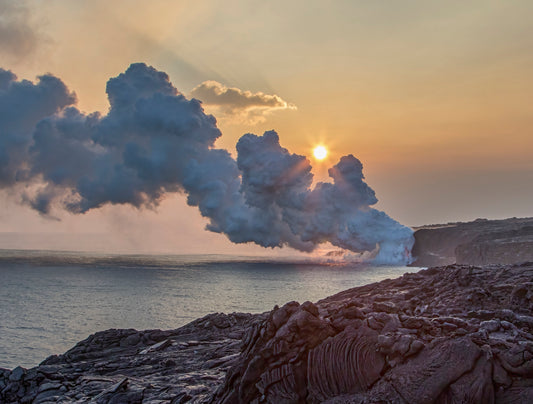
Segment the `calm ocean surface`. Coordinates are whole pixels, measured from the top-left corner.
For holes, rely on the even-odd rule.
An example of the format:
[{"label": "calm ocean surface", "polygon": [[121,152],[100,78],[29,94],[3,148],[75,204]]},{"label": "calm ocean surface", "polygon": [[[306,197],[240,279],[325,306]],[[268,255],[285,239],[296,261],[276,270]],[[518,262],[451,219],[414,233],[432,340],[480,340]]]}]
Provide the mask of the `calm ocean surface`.
[{"label": "calm ocean surface", "polygon": [[290,301],[316,301],[346,289],[416,271],[420,268],[398,267],[375,267],[360,265],[328,265],[316,262],[287,259],[210,255],[181,256],[161,255],[126,255],[118,256],[84,253],[0,250],[0,367],[13,368],[18,365],[29,367],[35,366],[50,355],[62,353],[92,333],[110,328],[161,329],[174,329],[211,312],[263,312]]}]

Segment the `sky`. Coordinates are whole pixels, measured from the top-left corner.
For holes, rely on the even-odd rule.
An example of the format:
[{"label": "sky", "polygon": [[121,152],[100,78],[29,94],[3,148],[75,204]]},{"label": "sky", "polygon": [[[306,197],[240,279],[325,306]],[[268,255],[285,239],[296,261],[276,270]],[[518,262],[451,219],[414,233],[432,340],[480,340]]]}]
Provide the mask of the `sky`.
[{"label": "sky", "polygon": [[[20,79],[34,80],[46,72],[60,78],[76,95],[78,108],[85,113],[109,111],[105,89],[107,81],[125,71],[131,63],[142,62],[168,74],[173,85],[184,95],[202,100],[205,111],[214,115],[222,135],[215,144],[235,154],[236,143],[243,134],[277,130],[282,147],[311,159],[316,182],[327,180],[327,170],[344,155],[353,154],[363,163],[366,182],[373,188],[379,201],[376,206],[406,226],[474,220],[533,216],[533,75],[533,4],[529,1],[327,1],[150,1],[12,1],[0,0],[0,67],[11,71]],[[134,252],[284,254],[251,245],[232,245],[225,236],[204,231],[206,220],[178,193],[166,194],[159,206],[149,209],[107,205],[81,215],[61,211],[51,219],[23,205],[9,189],[0,190],[0,245],[4,248],[54,248]],[[320,142],[330,150],[326,161],[313,160],[312,149]]]}]

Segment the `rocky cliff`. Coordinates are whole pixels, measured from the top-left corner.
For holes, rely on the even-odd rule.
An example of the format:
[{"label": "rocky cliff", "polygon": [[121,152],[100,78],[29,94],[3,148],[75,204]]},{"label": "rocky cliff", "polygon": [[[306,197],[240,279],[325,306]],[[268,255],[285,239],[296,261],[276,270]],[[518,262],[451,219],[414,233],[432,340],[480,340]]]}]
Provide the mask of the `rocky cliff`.
[{"label": "rocky cliff", "polygon": [[291,302],[263,314],[214,314],[173,331],[110,330],[93,335],[63,355],[50,357],[38,367],[28,370],[20,368],[0,371],[0,402],[186,403],[421,403],[533,403],[533,263],[518,265],[478,267],[461,265],[433,268],[345,291],[316,303]]},{"label": "rocky cliff", "polygon": [[451,223],[444,225],[425,226],[415,230],[415,242],[412,253],[415,258],[414,266],[428,267],[453,264],[453,263],[473,265],[510,264],[533,261],[533,218],[513,218],[502,220],[492,220],[480,219],[466,223]]}]

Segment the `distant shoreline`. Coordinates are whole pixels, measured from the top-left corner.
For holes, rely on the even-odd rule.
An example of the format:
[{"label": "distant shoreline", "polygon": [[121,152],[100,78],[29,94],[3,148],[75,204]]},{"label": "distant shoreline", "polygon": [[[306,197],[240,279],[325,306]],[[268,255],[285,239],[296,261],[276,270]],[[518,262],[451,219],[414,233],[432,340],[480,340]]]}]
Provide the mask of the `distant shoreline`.
[{"label": "distant shoreline", "polygon": [[412,265],[426,267],[452,264],[456,263],[474,265],[507,264],[514,264],[527,261],[533,261],[533,218],[508,218],[510,219],[494,220],[480,219],[470,222],[449,223],[442,225],[431,225],[419,227],[414,233],[415,241],[412,254],[415,259]]}]

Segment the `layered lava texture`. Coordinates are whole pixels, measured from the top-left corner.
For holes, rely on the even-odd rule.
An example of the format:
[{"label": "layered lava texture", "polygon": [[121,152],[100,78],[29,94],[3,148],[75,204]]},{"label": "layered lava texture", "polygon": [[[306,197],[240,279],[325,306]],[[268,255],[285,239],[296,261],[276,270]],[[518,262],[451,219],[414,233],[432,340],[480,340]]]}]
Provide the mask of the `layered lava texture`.
[{"label": "layered lava texture", "polygon": [[520,266],[478,268],[458,265],[430,269],[346,291],[313,304],[309,302],[300,305],[294,302],[273,310],[265,321],[248,331],[238,364],[229,371],[224,385],[217,393],[212,402],[231,403],[322,403],[450,403],[533,402],[533,263]]}]

